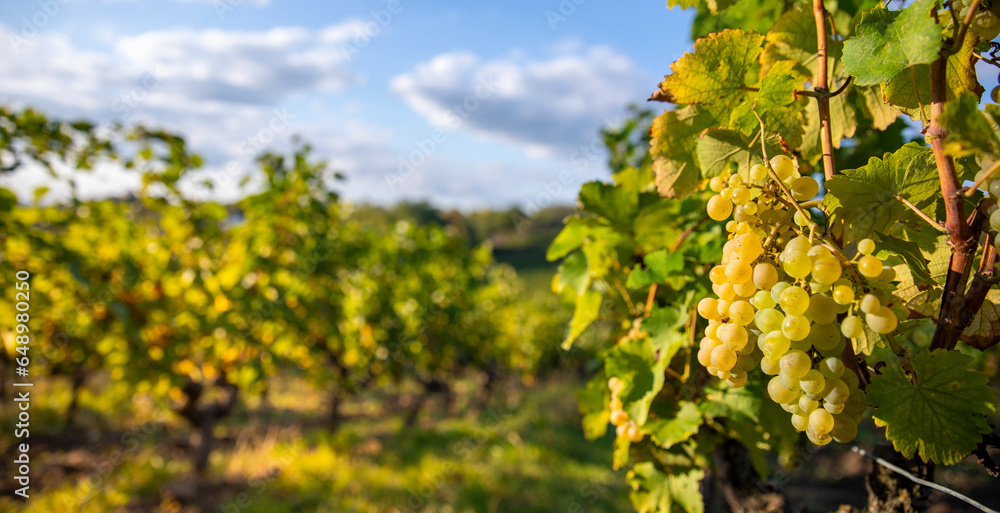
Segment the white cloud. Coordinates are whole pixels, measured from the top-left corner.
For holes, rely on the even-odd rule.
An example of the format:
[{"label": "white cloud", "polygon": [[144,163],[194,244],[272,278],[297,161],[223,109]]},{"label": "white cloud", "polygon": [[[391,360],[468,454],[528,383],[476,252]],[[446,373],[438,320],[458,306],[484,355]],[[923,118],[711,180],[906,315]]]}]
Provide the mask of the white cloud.
[{"label": "white cloud", "polygon": [[[557,55],[545,60],[530,59],[518,55],[486,61],[469,52],[454,52],[441,54],[392,80],[390,89],[436,126],[454,128],[457,124],[456,114],[466,114],[460,125],[480,135],[515,143],[532,155],[568,154],[581,145],[589,144],[600,127],[618,118],[628,103],[642,101],[651,86],[648,79],[629,58],[603,46],[582,47],[577,42],[556,46]],[[481,95],[485,84],[491,88],[487,95]]]}]

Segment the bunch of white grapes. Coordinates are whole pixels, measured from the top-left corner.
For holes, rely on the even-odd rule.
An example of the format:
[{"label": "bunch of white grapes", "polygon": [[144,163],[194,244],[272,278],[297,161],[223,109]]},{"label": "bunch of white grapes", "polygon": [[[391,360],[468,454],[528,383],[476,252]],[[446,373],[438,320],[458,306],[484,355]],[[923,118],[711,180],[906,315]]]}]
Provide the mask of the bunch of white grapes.
[{"label": "bunch of white grapes", "polygon": [[864,393],[858,387],[858,377],[851,371],[846,371],[841,356],[849,339],[864,336],[864,324],[877,333],[892,333],[899,321],[890,306],[893,270],[874,254],[875,245],[869,238],[858,242],[858,255],[849,260],[840,249],[807,235],[809,231],[794,232],[788,220],[803,228],[812,223],[794,204],[815,197],[819,184],[810,176],[799,176],[792,159],[782,155],[769,161],[775,175],[792,195],[789,199],[764,165],[751,168],[747,182],[739,174],[713,178],[708,187],[717,194],[708,201],[708,215],[719,222],[734,217],[726,224],[730,240],[724,245],[722,262],[710,270],[709,276],[716,297],[705,297],[696,306],[700,315],[709,321],[697,357],[709,373],[737,387],[745,385],[748,372],[758,365],[766,375],[773,376],[767,385],[768,395],[792,415],[791,424],[816,444],[852,441],[866,407]]},{"label": "bunch of white grapes", "polygon": [[[1000,35],[1000,19],[992,11],[998,8],[994,5],[995,1],[986,1],[980,2],[980,4],[970,26],[970,31],[980,36],[980,41],[990,41]],[[957,14],[957,18],[960,23],[964,21],[970,6],[968,0],[950,0],[951,4],[951,9]]]},{"label": "bunch of white grapes", "polygon": [[610,421],[616,428],[616,433],[618,437],[626,437],[633,443],[641,441],[644,437],[639,428],[629,417],[628,413],[623,410],[623,405],[619,395],[625,384],[622,380],[616,377],[611,377],[608,381],[608,385],[611,392],[611,406]]}]

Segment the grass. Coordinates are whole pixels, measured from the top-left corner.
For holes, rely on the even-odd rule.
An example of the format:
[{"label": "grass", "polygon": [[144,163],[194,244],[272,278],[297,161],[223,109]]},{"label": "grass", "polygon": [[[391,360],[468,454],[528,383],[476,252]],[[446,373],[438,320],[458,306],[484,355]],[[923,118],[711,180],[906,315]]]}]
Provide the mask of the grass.
[{"label": "grass", "polygon": [[[0,511],[64,512],[154,511],[173,512],[455,512],[630,511],[623,475],[610,470],[611,438],[592,443],[582,437],[574,392],[580,383],[567,379],[548,380],[530,389],[507,389],[485,408],[460,407],[457,416],[445,417],[439,404],[432,405],[413,428],[404,427],[401,415],[383,413],[385,398],[378,396],[347,404],[348,421],[333,433],[319,424],[321,396],[291,378],[276,385],[268,412],[241,410],[219,428],[220,443],[212,458],[211,479],[194,479],[186,455],[187,426],[172,417],[153,419],[136,427],[134,418],[142,408],[100,403],[102,396],[87,396],[82,401],[88,426],[82,431],[43,430],[39,435],[44,445],[32,455],[32,496],[27,505],[11,501],[9,492],[0,500]],[[56,421],[58,407],[38,413],[40,419]],[[53,404],[65,403],[59,392],[53,392]],[[96,415],[96,409],[120,414]],[[5,461],[12,448],[3,446]],[[80,435],[91,441],[80,444]]]}]

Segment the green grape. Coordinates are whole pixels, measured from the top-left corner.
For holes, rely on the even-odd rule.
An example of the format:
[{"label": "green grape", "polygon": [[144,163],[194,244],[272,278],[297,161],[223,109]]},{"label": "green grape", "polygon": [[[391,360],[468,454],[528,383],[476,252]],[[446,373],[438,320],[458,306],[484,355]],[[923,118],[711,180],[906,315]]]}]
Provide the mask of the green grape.
[{"label": "green grape", "polygon": [[[1000,198],[1000,180],[996,179],[990,181],[988,189],[990,194],[993,198]],[[991,225],[992,223],[992,213],[991,215]]]},{"label": "green grape", "polygon": [[764,333],[779,332],[780,334],[781,325],[784,319],[785,315],[779,311],[773,308],[767,308],[759,310],[754,317],[757,327]]},{"label": "green grape", "polygon": [[819,401],[810,398],[806,395],[804,395],[800,398],[798,403],[800,411],[804,413],[810,413],[818,408],[819,408]]},{"label": "green grape", "polygon": [[778,374],[778,377],[782,385],[786,388],[793,391],[798,392],[802,390],[798,379],[792,377],[788,374],[783,371]]},{"label": "green grape", "polygon": [[811,327],[809,321],[804,317],[801,316],[787,315],[782,324],[782,333],[792,341],[800,341],[805,339],[809,334]]},{"label": "green grape", "polygon": [[770,292],[766,290],[760,290],[753,296],[752,302],[755,307],[759,309],[770,309],[777,305],[772,297]]},{"label": "green grape", "polygon": [[777,360],[787,353],[790,348],[790,342],[788,338],[783,335],[780,331],[775,331],[764,336],[761,349],[765,356],[773,360]]},{"label": "green grape", "polygon": [[844,372],[839,378],[847,385],[849,389],[853,390],[857,393],[860,392],[859,387],[859,379],[857,375],[852,371],[850,372]]},{"label": "green grape", "polygon": [[771,166],[780,181],[784,181],[790,177],[795,170],[795,165],[792,159],[785,155],[779,155],[772,158],[770,161]]},{"label": "green grape", "polygon": [[896,328],[898,324],[898,320],[894,312],[890,309],[886,307],[881,307],[876,312],[866,314],[866,321],[869,327],[876,332],[882,334],[887,334],[893,332]]},{"label": "green grape", "polygon": [[858,260],[858,271],[864,276],[868,278],[873,278],[877,277],[882,273],[883,267],[883,262],[875,256],[867,255]]},{"label": "green grape", "polygon": [[800,385],[803,391],[807,394],[816,395],[822,392],[825,386],[825,379],[821,372],[815,369],[810,369],[800,380]]},{"label": "green grape", "polygon": [[739,284],[746,283],[752,276],[752,269],[747,262],[740,260],[731,260],[725,269],[725,275],[730,282],[734,284]]},{"label": "green grape", "polygon": [[751,216],[758,212],[759,208],[757,203],[751,201],[746,203],[743,207],[745,213]]},{"label": "green grape", "polygon": [[[734,187],[732,191],[732,200],[734,204],[738,205],[742,205],[746,203],[750,200],[750,192],[747,188],[743,187]],[[738,174],[733,176],[739,176]]]},{"label": "green grape", "polygon": [[705,319],[719,319],[718,308],[718,300],[706,297],[701,300],[698,304],[698,313]]},{"label": "green grape", "polygon": [[782,261],[782,269],[790,276],[797,279],[809,275],[812,269],[812,262],[806,253],[794,253],[790,255],[787,255]]},{"label": "green grape", "polygon": [[728,371],[732,369],[737,360],[737,355],[734,350],[724,345],[720,345],[712,350],[710,357],[712,366],[721,371]]},{"label": "green grape", "polygon": [[752,279],[755,286],[762,291],[770,290],[778,281],[778,274],[776,268],[771,264],[767,262],[762,262],[754,266],[753,275]]},{"label": "green grape", "polygon": [[817,260],[827,258],[835,258],[832,252],[827,248],[821,245],[815,245],[810,248],[807,253],[814,262]]},{"label": "green grape", "polygon": [[798,395],[795,391],[789,390],[782,385],[779,377],[773,377],[768,383],[767,388],[769,397],[775,402],[779,404],[787,404],[796,399]]},{"label": "green grape", "polygon": [[808,309],[810,301],[809,294],[803,288],[796,286],[790,286],[781,293],[779,304],[786,314],[795,315],[802,315]]},{"label": "green grape", "polygon": [[826,436],[820,437],[814,436],[811,432],[807,430],[806,433],[808,438],[810,442],[816,445],[821,446],[829,444],[833,439],[828,433]]},{"label": "green grape", "polygon": [[836,348],[843,338],[841,336],[840,329],[835,320],[826,324],[813,324],[809,332],[809,336],[804,339],[819,351],[831,351]]},{"label": "green grape", "polygon": [[733,208],[733,203],[724,197],[721,195],[716,195],[709,199],[707,206],[707,212],[710,218],[716,221],[721,221],[727,219],[732,214]]},{"label": "green grape", "polygon": [[804,176],[793,180],[789,188],[793,198],[799,201],[806,201],[815,197],[819,191],[819,184],[815,179],[809,176]]},{"label": "green grape", "polygon": [[881,283],[887,283],[895,280],[896,276],[896,271],[891,267],[883,266],[882,272],[877,276],[874,280]]},{"label": "green grape", "polygon": [[754,319],[755,311],[754,307],[748,302],[743,300],[732,302],[728,310],[729,318],[731,322],[740,326],[744,326],[748,324]]},{"label": "green grape", "polygon": [[809,419],[808,414],[796,413],[791,416],[791,421],[792,425],[797,431],[802,432],[807,431]]},{"label": "green grape", "polygon": [[806,318],[811,320],[814,324],[829,324],[835,322],[836,318],[836,305],[830,297],[824,294],[815,294],[809,298],[808,308],[803,314]]},{"label": "green grape", "polygon": [[741,175],[735,173],[729,176],[728,185],[734,188],[743,185],[744,181]]},{"label": "green grape", "polygon": [[855,295],[853,287],[849,285],[837,285],[833,287],[833,292],[832,299],[839,305],[848,305],[854,301]]},{"label": "green grape", "polygon": [[852,339],[860,337],[864,333],[861,319],[855,316],[846,316],[841,323],[841,331],[844,336]]},{"label": "green grape", "polygon": [[833,284],[842,276],[842,267],[836,258],[830,257],[828,258],[820,258],[814,261],[812,269],[812,273],[813,279],[822,284]]},{"label": "green grape", "polygon": [[861,311],[867,314],[877,311],[882,307],[882,305],[878,298],[873,294],[866,294],[861,301],[860,307]]},{"label": "green grape", "polygon": [[871,255],[875,249],[875,245],[873,240],[869,238],[865,238],[858,242],[858,250],[861,254],[866,255]]},{"label": "green grape", "polygon": [[819,364],[818,368],[825,378],[839,378],[844,373],[845,367],[842,360],[837,357],[831,357],[823,359]]},{"label": "green grape", "polygon": [[808,257],[808,253],[811,249],[812,245],[807,236],[796,236],[787,243],[784,248],[783,254],[787,255],[799,253],[805,253]]},{"label": "green grape", "polygon": [[811,215],[810,211],[806,210],[798,211],[793,215],[793,220],[796,225],[801,227],[805,227],[809,225],[811,221]]},{"label": "green grape", "polygon": [[796,379],[801,378],[807,374],[811,367],[811,360],[806,352],[795,350],[791,350],[781,357],[781,365],[782,373],[787,374],[788,376]]},{"label": "green grape", "polygon": [[709,187],[712,192],[720,193],[726,186],[726,180],[721,176],[717,176],[712,178],[709,182]]},{"label": "green grape", "polygon": [[[735,352],[741,349],[747,345],[749,338],[747,330],[742,326],[732,323],[727,323],[720,326],[717,332],[719,339],[726,347]],[[718,368],[728,370],[733,366],[725,367],[727,366],[714,365]]]},{"label": "green grape", "polygon": [[823,398],[826,403],[840,404],[844,404],[847,400],[850,394],[850,391],[846,383],[840,379],[836,378],[833,378],[826,380],[826,385],[823,391]]},{"label": "green grape", "polygon": [[845,409],[845,404],[837,404],[833,403],[825,402],[823,406],[825,410],[832,414],[837,414],[842,413]]},{"label": "green grape", "polygon": [[815,294],[817,293],[821,293],[829,291],[832,287],[828,284],[822,284],[812,280],[809,283],[809,287],[811,291]]},{"label": "green grape", "polygon": [[774,376],[778,375],[780,372],[780,361],[772,359],[765,357],[760,361],[760,365],[762,372],[767,375]]},{"label": "green grape", "polygon": [[828,435],[834,426],[834,416],[824,409],[816,409],[809,414],[809,431],[810,431],[821,436]]},{"label": "green grape", "polygon": [[830,433],[831,437],[836,441],[840,443],[848,443],[854,440],[857,435],[857,422],[855,421],[848,415],[840,414],[842,415],[834,415],[834,426]]},{"label": "green grape", "polygon": [[[818,351],[823,358],[830,357],[841,355],[844,350],[848,340],[841,336],[837,336],[837,340],[836,344],[828,349],[822,348],[818,348]],[[835,326],[833,330],[836,330]]]},{"label": "green grape", "polygon": [[784,290],[793,285],[790,283],[782,281],[777,283],[770,289],[773,300],[777,303],[779,302],[781,295]]},{"label": "green grape", "polygon": [[990,216],[989,220],[991,228],[995,231],[1000,231],[1000,209],[993,212]]},{"label": "green grape", "polygon": [[758,181],[764,180],[768,176],[768,172],[765,166],[758,164],[756,164],[750,168],[750,176],[753,180]]}]

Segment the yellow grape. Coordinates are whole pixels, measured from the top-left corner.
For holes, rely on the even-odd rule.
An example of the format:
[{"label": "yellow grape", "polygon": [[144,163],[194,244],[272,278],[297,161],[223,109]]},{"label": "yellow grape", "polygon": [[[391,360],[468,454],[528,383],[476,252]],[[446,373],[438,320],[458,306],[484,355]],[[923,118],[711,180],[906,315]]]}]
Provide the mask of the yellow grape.
[{"label": "yellow grape", "polygon": [[807,414],[800,413],[796,413],[791,416],[791,424],[797,431],[802,432],[806,431],[808,427],[809,418]]},{"label": "yellow grape", "polygon": [[714,284],[718,284],[727,283],[728,281],[725,275],[725,267],[720,265],[716,265],[710,270],[709,275],[710,281]]},{"label": "yellow grape", "polygon": [[747,298],[753,297],[757,291],[757,287],[749,280],[745,283],[734,285],[734,290],[738,296],[742,297]]},{"label": "yellow grape", "polygon": [[784,314],[777,310],[772,308],[764,308],[757,311],[755,315],[755,321],[756,325],[763,333],[780,332],[781,326],[785,316]]},{"label": "yellow grape", "polygon": [[803,316],[809,319],[815,324],[828,324],[833,323],[836,319],[836,305],[830,297],[824,294],[815,294],[810,297],[808,307]]},{"label": "yellow grape", "polygon": [[797,393],[788,389],[782,385],[779,377],[773,377],[768,383],[767,387],[770,398],[775,402],[779,404],[786,404],[796,399]]},{"label": "yellow grape", "polygon": [[610,419],[611,424],[617,427],[622,425],[628,422],[629,418],[628,414],[622,410],[615,410],[611,412]]},{"label": "yellow grape", "polygon": [[768,290],[760,290],[753,296],[752,302],[756,308],[760,309],[773,308],[778,303],[776,303]]},{"label": "yellow grape", "polygon": [[752,280],[755,286],[761,290],[769,290],[777,283],[778,275],[776,268],[771,264],[767,262],[762,262],[754,266]]},{"label": "yellow grape", "polygon": [[819,184],[815,179],[809,176],[804,176],[794,180],[789,188],[793,198],[799,201],[806,201],[815,197],[819,191]]},{"label": "yellow grape", "polygon": [[781,365],[782,373],[787,374],[790,378],[797,379],[801,378],[807,374],[811,368],[811,360],[808,354],[802,351],[796,350],[792,350],[783,355],[780,361]]},{"label": "yellow grape", "polygon": [[782,333],[792,341],[800,341],[806,338],[810,331],[811,327],[809,322],[806,318],[801,316],[789,315],[784,320],[782,324]]},{"label": "yellow grape", "polygon": [[698,304],[698,312],[704,319],[719,319],[718,308],[718,302],[716,299],[705,297]]},{"label": "yellow grape", "polygon": [[732,323],[740,326],[744,326],[750,323],[754,319],[755,309],[748,301],[740,300],[732,303],[729,308],[729,318]]},{"label": "yellow grape", "polygon": [[824,284],[833,284],[842,276],[842,268],[838,260],[832,257],[826,258],[820,258],[814,261],[812,269],[812,277],[818,282]]},{"label": "yellow grape", "polygon": [[782,269],[790,276],[794,278],[803,278],[811,273],[812,267],[812,262],[806,253],[796,253],[785,258],[782,262]]},{"label": "yellow grape", "polygon": [[746,371],[739,371],[741,372],[734,373],[727,381],[728,384],[736,388],[743,387],[746,383],[748,379],[748,375]]},{"label": "yellow grape", "polygon": [[767,375],[774,376],[778,375],[780,372],[780,361],[778,360],[765,357],[760,361],[760,365],[762,372]]},{"label": "yellow grape", "polygon": [[833,295],[832,297],[835,303],[839,305],[848,305],[854,301],[855,295],[853,287],[849,285],[844,285],[843,284],[834,286],[833,291]]},{"label": "yellow grape", "polygon": [[821,393],[824,389],[826,382],[825,378],[821,372],[815,369],[810,369],[800,380],[800,385],[802,389],[806,394],[817,395]]},{"label": "yellow grape", "polygon": [[765,357],[773,360],[777,360],[783,357],[790,349],[790,342],[788,338],[783,335],[780,331],[775,331],[763,336],[764,340],[761,348],[764,353]]},{"label": "yellow grape", "polygon": [[779,180],[784,181],[790,177],[794,173],[795,169],[794,161],[786,155],[779,155],[774,157],[770,161],[771,166],[779,179]]},{"label": "yellow grape", "polygon": [[846,316],[841,323],[841,331],[844,336],[852,339],[860,337],[863,333],[863,328],[862,321],[857,316]]},{"label": "yellow grape", "polygon": [[784,290],[781,294],[779,303],[786,314],[795,315],[802,315],[808,309],[810,300],[809,294],[802,288],[797,286],[790,286]]},{"label": "yellow grape", "polygon": [[720,345],[711,351],[710,359],[713,367],[721,371],[728,371],[732,369],[738,359],[735,351],[724,345]]},{"label": "yellow grape", "polygon": [[726,182],[724,178],[720,176],[717,176],[712,178],[709,182],[709,189],[712,191],[717,193],[722,191],[726,186]]},{"label": "yellow grape", "polygon": [[883,306],[874,312],[866,314],[866,322],[871,329],[881,334],[887,334],[893,332],[896,328],[898,324],[898,320],[894,312],[887,307]]},{"label": "yellow grape", "polygon": [[866,294],[861,301],[860,307],[861,311],[867,314],[877,311],[882,306],[880,300],[875,295],[871,294]]},{"label": "yellow grape", "polygon": [[873,240],[869,238],[865,238],[858,242],[858,250],[861,254],[866,255],[871,255],[875,249],[875,245]]},{"label": "yellow grape", "polygon": [[809,414],[809,431],[822,437],[830,433],[834,426],[834,416],[824,409],[817,409]]},{"label": "yellow grape", "polygon": [[725,275],[730,282],[734,284],[743,284],[750,280],[752,276],[752,269],[747,262],[740,260],[731,260],[725,269]]},{"label": "yellow grape", "polygon": [[724,300],[731,301],[735,298],[736,294],[734,287],[731,283],[727,282],[720,285],[717,293],[720,299]]},{"label": "yellow grape", "polygon": [[710,218],[716,221],[721,221],[727,219],[732,214],[733,208],[733,203],[720,195],[715,195],[708,201],[707,208],[707,212]]},{"label": "yellow grape", "polygon": [[734,251],[739,255],[740,259],[749,262],[756,260],[763,252],[763,247],[760,238],[753,234],[748,233],[739,236],[734,239],[736,243]]},{"label": "yellow grape", "polygon": [[[750,192],[747,188],[743,187],[735,187],[732,192],[732,200],[735,205],[742,205],[748,202],[751,198]],[[739,176],[738,174],[733,176]]]},{"label": "yellow grape", "polygon": [[868,255],[861,258],[858,262],[858,271],[864,276],[868,278],[874,278],[879,276],[883,270],[883,262],[875,256]]},{"label": "yellow grape", "polygon": [[806,413],[810,413],[818,408],[819,408],[819,403],[816,399],[812,399],[805,395],[803,395],[799,400],[798,404],[799,406],[800,412]]},{"label": "yellow grape", "polygon": [[[742,326],[732,323],[727,323],[720,326],[717,333],[720,341],[729,349],[734,352],[735,359],[735,352],[740,350],[747,345],[749,338],[747,330]],[[713,360],[715,366],[720,369],[725,370],[730,370],[732,366],[719,365]]]},{"label": "yellow grape", "polygon": [[750,170],[750,176],[753,180],[757,181],[764,180],[768,175],[768,171],[763,165],[757,164],[752,166]]}]

